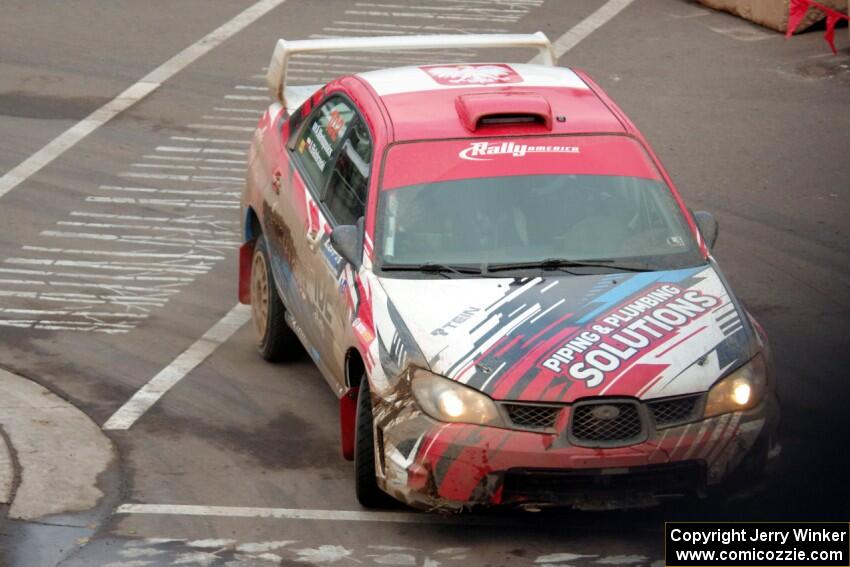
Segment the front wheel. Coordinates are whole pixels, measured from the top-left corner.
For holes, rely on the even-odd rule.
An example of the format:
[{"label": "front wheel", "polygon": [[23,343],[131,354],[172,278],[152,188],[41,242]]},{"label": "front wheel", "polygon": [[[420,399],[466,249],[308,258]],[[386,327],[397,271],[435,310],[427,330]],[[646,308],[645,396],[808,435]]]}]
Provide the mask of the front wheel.
[{"label": "front wheel", "polygon": [[369,508],[384,508],[391,504],[392,499],[378,487],[376,475],[375,447],[373,429],[373,410],[368,380],[364,374],[360,384],[357,403],[354,465],[355,469],[355,488],[357,499],[362,506]]},{"label": "front wheel", "polygon": [[258,351],[263,358],[268,361],[277,361],[287,358],[295,349],[297,342],[297,338],[285,320],[285,309],[276,289],[265,239],[261,236],[256,243],[252,260],[251,277],[251,307]]}]

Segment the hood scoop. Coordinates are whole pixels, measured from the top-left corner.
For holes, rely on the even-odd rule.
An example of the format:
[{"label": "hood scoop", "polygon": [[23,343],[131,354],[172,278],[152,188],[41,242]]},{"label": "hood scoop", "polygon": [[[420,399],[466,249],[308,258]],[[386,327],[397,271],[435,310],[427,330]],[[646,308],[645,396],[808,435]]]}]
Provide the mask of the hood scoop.
[{"label": "hood scoop", "polygon": [[539,124],[547,130],[552,130],[552,111],[548,100],[540,94],[529,92],[490,92],[460,95],[455,101],[455,105],[459,118],[467,129],[474,132],[487,125],[493,125],[504,126],[513,124],[520,125]]}]

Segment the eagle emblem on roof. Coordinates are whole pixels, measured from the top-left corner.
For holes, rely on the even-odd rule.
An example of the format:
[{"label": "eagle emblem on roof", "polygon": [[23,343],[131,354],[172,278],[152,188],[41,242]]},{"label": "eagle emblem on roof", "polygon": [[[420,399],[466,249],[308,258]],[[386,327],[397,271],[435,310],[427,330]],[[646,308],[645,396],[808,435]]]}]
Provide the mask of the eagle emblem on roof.
[{"label": "eagle emblem on roof", "polygon": [[437,83],[448,85],[482,85],[512,83],[522,82],[522,78],[516,71],[507,65],[501,64],[462,64],[464,65],[434,66],[422,67]]}]

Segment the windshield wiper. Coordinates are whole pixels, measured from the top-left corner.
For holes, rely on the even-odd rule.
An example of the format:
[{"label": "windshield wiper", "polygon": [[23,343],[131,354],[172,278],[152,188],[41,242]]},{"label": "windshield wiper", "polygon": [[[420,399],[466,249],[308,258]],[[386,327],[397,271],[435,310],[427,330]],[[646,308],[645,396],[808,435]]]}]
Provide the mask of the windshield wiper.
[{"label": "windshield wiper", "polygon": [[472,266],[462,265],[455,265],[435,263],[422,263],[420,264],[385,264],[381,265],[381,270],[386,271],[417,271],[427,273],[437,273],[447,278],[446,271],[458,275],[463,275],[474,274],[472,275],[482,274],[481,268]]},{"label": "windshield wiper", "polygon": [[631,272],[643,272],[652,271],[651,269],[619,265],[614,263],[614,260],[604,259],[597,259],[585,261],[577,261],[561,258],[549,258],[543,260],[527,262],[509,263],[501,263],[486,265],[488,272],[512,270],[516,269],[541,268],[545,270],[561,270],[575,275],[574,273],[564,268],[583,267],[598,267]]}]

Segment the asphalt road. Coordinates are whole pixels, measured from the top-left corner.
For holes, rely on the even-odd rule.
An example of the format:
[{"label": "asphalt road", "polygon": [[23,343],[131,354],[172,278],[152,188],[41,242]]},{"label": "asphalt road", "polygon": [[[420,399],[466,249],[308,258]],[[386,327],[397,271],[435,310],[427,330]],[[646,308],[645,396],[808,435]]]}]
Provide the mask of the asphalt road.
[{"label": "asphalt road", "polygon": [[[589,513],[567,512],[441,519],[414,514],[379,522],[367,515],[345,520],[337,511],[357,511],[351,465],[339,456],[336,399],[306,355],[296,362],[269,366],[254,353],[251,326],[245,325],[181,381],[128,431],[108,432],[121,456],[106,480],[113,503],[196,505],[205,516],[113,513],[91,538],[62,551],[66,565],[233,565],[360,562],[387,565],[650,564],[661,558],[663,521],[677,519],[846,520],[850,511],[847,448],[850,444],[850,240],[846,222],[850,211],[850,58],[846,30],[838,30],[839,56],[832,56],[818,31],[785,41],[778,35],[685,0],[640,0],[593,32],[561,59],[561,64],[584,68],[614,97],[648,137],[691,207],[715,212],[722,234],[715,253],[735,290],[771,336],[783,404],[783,452],[778,471],[767,485],[749,497],[727,502],[678,501],[652,510]],[[234,306],[239,193],[247,139],[265,100],[262,74],[276,38],[426,32],[544,31],[555,39],[605,3],[601,0],[503,0],[496,2],[429,0],[325,1],[288,0],[169,79],[159,89],[110,121],[0,199],[0,366],[37,381],[75,404],[99,425]],[[0,31],[0,171],[6,172],[158,65],[251,5],[251,1],[111,2],[4,2]],[[29,566],[25,526],[8,523],[5,530],[6,562]],[[322,61],[293,68],[299,79],[317,82],[351,70],[350,62]],[[256,517],[255,508],[335,511],[320,519]],[[390,55],[361,62],[364,68],[397,64],[405,58]],[[530,54],[504,52],[507,60],[526,61]]]}]

